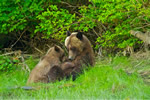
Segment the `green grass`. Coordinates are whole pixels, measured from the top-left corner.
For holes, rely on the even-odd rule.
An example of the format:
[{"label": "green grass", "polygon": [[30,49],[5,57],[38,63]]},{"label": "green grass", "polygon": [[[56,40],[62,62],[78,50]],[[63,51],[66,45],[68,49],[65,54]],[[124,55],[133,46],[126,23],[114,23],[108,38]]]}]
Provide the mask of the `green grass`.
[{"label": "green grass", "polygon": [[[135,66],[136,65],[140,63],[141,62],[137,62],[125,57],[116,57],[111,61],[106,59],[102,61],[98,61],[94,68],[90,68],[89,70],[84,72],[84,74],[80,75],[75,81],[67,80],[69,81],[63,80],[59,82],[47,84],[37,84],[37,86],[41,86],[40,89],[34,90],[24,90],[19,88],[15,89],[10,89],[10,87],[19,86],[25,86],[29,73],[22,70],[17,70],[11,73],[1,73],[0,76],[0,99],[94,99],[92,100],[99,99],[150,99],[150,85],[146,84],[141,76],[138,72],[141,67]],[[37,61],[38,60],[34,61],[30,59],[27,62],[30,67],[33,68],[37,62]],[[144,66],[143,70],[147,69],[149,65],[144,63],[140,66]],[[129,68],[131,72],[129,74]]]}]

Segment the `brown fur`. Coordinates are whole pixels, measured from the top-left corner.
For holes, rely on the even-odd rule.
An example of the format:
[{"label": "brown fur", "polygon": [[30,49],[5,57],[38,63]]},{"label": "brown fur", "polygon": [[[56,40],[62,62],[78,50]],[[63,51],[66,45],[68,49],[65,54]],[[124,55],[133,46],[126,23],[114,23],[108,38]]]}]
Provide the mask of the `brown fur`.
[{"label": "brown fur", "polygon": [[55,46],[55,47],[50,48],[45,56],[41,58],[41,60],[39,62],[31,72],[27,82],[27,84],[41,82],[45,83],[52,82],[60,78],[61,76],[62,78],[62,73],[63,75],[61,68],[60,69],[61,59],[63,59],[64,53],[63,48],[62,50],[59,46]]},{"label": "brown fur", "polygon": [[63,74],[65,77],[69,77],[71,74],[71,73],[75,66],[74,63],[70,62],[71,61],[67,61],[61,64],[61,68],[63,72]]},{"label": "brown fur", "polygon": [[83,69],[89,65],[92,66],[94,65],[94,53],[90,42],[86,36],[82,35],[82,33],[78,32],[80,33],[76,33],[75,35],[75,33],[70,35],[65,42],[66,45],[68,50],[69,50],[69,59],[71,59],[73,64],[74,64],[74,68],[73,68],[71,73],[74,75],[74,73],[80,73],[82,70]]}]

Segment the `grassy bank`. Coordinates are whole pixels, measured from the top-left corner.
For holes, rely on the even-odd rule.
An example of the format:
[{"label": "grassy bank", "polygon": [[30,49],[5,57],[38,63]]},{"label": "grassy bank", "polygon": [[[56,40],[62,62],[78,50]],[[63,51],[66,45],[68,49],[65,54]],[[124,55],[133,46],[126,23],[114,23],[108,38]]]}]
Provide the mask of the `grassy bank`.
[{"label": "grassy bank", "polygon": [[[124,57],[117,57],[110,59],[106,59],[102,61],[97,61],[97,62],[94,68],[91,68],[83,74],[78,77],[76,81],[67,80],[63,80],[59,82],[47,84],[37,84],[38,89],[34,90],[24,90],[19,88],[15,89],[11,89],[11,87],[20,86],[25,86],[29,73],[22,70],[17,70],[11,73],[0,73],[0,99],[94,99],[92,100],[99,99],[150,99],[150,86],[147,81],[143,78],[141,73],[145,72],[149,73],[146,71],[150,69],[150,64],[148,63],[149,59],[145,60],[144,59],[142,63],[139,63],[143,60],[138,61]],[[27,64],[32,68],[34,67],[37,62],[30,59],[28,61],[27,59]],[[140,67],[143,66],[145,67]],[[145,76],[148,77],[150,76]]]}]

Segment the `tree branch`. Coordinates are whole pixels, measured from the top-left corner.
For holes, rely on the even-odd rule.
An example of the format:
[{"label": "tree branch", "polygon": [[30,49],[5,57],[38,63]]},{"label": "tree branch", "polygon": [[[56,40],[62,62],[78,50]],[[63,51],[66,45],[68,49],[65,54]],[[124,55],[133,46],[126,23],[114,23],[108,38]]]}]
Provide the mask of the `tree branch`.
[{"label": "tree branch", "polygon": [[[25,33],[28,28],[26,28],[21,34],[19,38],[18,38],[16,42],[15,40],[15,43],[11,45],[11,47],[12,49],[21,38],[24,33]],[[19,30],[19,32],[20,32],[20,31]]]},{"label": "tree branch", "polygon": [[130,33],[131,34],[143,41],[148,44],[150,44],[150,39],[149,32],[143,33],[139,31],[137,31],[131,30]]}]

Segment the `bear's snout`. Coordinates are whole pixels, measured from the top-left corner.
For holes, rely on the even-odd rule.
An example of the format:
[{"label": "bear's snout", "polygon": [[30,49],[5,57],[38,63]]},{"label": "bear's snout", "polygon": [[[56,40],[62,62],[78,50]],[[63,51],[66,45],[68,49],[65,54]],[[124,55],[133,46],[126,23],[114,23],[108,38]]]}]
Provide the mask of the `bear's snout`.
[{"label": "bear's snout", "polygon": [[67,58],[71,61],[75,59],[74,58],[73,56],[69,56],[69,58]]}]

